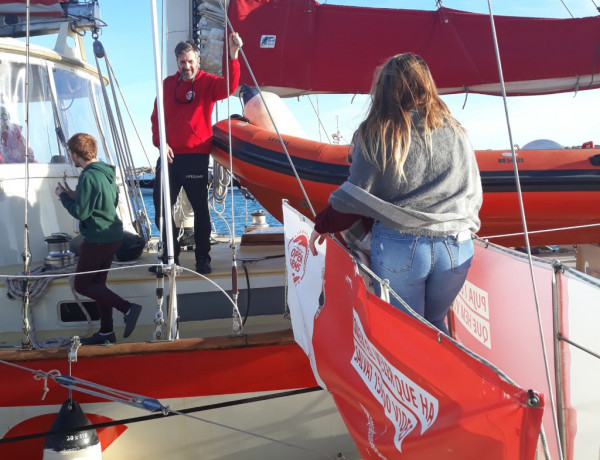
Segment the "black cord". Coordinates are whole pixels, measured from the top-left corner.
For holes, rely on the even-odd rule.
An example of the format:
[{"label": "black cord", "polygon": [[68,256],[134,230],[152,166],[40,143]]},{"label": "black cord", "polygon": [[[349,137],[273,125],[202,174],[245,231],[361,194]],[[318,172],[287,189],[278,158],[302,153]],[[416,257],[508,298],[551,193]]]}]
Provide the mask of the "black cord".
[{"label": "black cord", "polygon": [[167,414],[163,413],[145,416],[124,419],[73,428],[34,433],[28,435],[16,436],[8,438],[0,439],[0,445],[5,444],[29,440],[58,434],[73,433],[95,429],[129,424],[146,421],[154,420],[158,418],[167,417],[222,408],[274,399],[298,395],[323,390],[319,387],[312,387],[255,397],[242,399],[192,408],[180,410],[175,413],[171,412]]}]

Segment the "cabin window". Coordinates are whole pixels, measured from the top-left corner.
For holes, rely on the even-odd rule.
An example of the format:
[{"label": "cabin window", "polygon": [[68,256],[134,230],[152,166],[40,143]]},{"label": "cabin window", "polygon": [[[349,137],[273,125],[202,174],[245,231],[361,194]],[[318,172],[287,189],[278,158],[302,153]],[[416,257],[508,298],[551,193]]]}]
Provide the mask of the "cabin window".
[{"label": "cabin window", "polygon": [[107,150],[114,151],[111,136],[107,134],[109,130],[100,131],[99,126],[109,126],[106,118],[101,88],[90,80],[79,75],[72,71],[55,68],[53,72],[57,95],[59,112],[63,129],[67,133],[66,138],[76,133],[83,132],[92,135],[98,142],[98,159],[114,165],[113,161],[108,160]]},{"label": "cabin window", "polygon": [[[95,76],[60,65],[51,66],[34,59],[30,60],[29,73],[29,98],[25,97],[27,75],[24,57],[17,55],[0,60],[0,164],[24,163],[26,152],[30,163],[72,163],[63,144],[72,135],[79,132],[89,133],[98,140],[98,159],[111,164],[116,164],[111,156],[115,151],[113,139],[108,128],[110,125],[99,80]],[[25,124],[26,117],[29,121],[28,133]],[[27,103],[29,103],[29,117],[27,117]]]},{"label": "cabin window", "polygon": [[[77,302],[71,301],[69,302],[61,302],[59,305],[60,321],[64,323],[81,322],[86,322],[87,319]],[[95,301],[81,301],[84,307],[90,316],[92,321],[99,321],[100,318],[98,309]]]},{"label": "cabin window", "polygon": [[50,163],[52,158],[60,153],[56,140],[54,119],[46,67],[30,63],[29,84],[30,91],[29,98],[29,144],[26,150],[26,140],[27,134],[25,129],[26,107],[25,89],[26,75],[24,63],[2,59],[0,65],[0,164],[21,163],[25,162],[25,151],[29,151],[29,163]]}]

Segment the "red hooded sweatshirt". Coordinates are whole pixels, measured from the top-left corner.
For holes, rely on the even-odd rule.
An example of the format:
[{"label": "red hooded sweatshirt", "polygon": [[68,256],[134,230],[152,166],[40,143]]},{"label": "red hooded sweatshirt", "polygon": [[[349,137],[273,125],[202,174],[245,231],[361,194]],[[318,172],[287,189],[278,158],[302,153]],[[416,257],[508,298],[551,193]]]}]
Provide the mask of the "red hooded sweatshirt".
[{"label": "red hooded sweatshirt", "polygon": [[[163,83],[163,102],[165,117],[166,139],[174,154],[198,153],[209,154],[211,150],[212,132],[212,114],[215,103],[232,95],[238,86],[240,75],[240,69],[239,60],[230,60],[229,81],[230,94],[227,94],[227,83],[225,78],[216,76],[199,70],[193,82],[180,79],[180,72],[166,78]],[[155,100],[154,109],[151,117],[153,140],[153,144],[158,147],[159,143],[157,107]],[[193,91],[195,95],[191,103],[181,103],[187,100],[186,95],[189,91]]]}]

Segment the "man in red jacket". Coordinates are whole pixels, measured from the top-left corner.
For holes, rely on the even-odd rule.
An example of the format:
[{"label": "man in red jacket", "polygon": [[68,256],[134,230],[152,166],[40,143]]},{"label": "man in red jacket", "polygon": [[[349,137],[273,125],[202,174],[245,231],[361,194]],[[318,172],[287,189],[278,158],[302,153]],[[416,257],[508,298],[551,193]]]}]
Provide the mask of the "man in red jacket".
[{"label": "man in red jacket", "polygon": [[[215,103],[233,94],[239,83],[240,67],[237,57],[243,42],[237,33],[229,35],[229,86],[225,77],[219,77],[199,70],[199,54],[192,41],[180,42],[175,48],[178,70],[176,74],[166,78],[163,83],[163,101],[166,136],[166,152],[168,156],[171,205],[175,202],[182,186],[194,211],[194,231],[196,266],[196,271],[203,274],[211,273],[210,259],[210,239],[211,227],[208,203],[208,168],[212,137],[212,114]],[[154,110],[151,117],[154,146],[159,146],[157,106],[155,101]],[[160,180],[155,180],[153,197],[156,211],[160,210]],[[180,247],[175,239],[175,263],[179,263],[178,258]],[[162,261],[166,263],[166,253]],[[162,240],[166,240],[165,231]]]}]

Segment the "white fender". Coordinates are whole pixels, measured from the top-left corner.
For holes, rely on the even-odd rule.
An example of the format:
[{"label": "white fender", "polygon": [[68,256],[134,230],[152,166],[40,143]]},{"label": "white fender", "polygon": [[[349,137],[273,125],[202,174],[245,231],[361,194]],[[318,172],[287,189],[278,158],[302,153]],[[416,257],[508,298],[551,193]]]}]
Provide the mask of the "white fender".
[{"label": "white fender", "polygon": [[[278,133],[303,138],[307,137],[304,131],[290,110],[279,96],[271,92],[261,91],[267,106],[277,126]],[[270,130],[275,131],[267,110],[260,94],[256,94],[244,104],[243,116],[248,119],[254,125]]]},{"label": "white fender", "polygon": [[[61,433],[49,435],[46,439],[43,454],[43,460],[102,460],[102,450],[96,430],[90,429],[68,433]],[[63,404],[56,419],[52,425],[51,430],[65,430],[90,425],[90,421],[76,401],[67,400]]]}]

